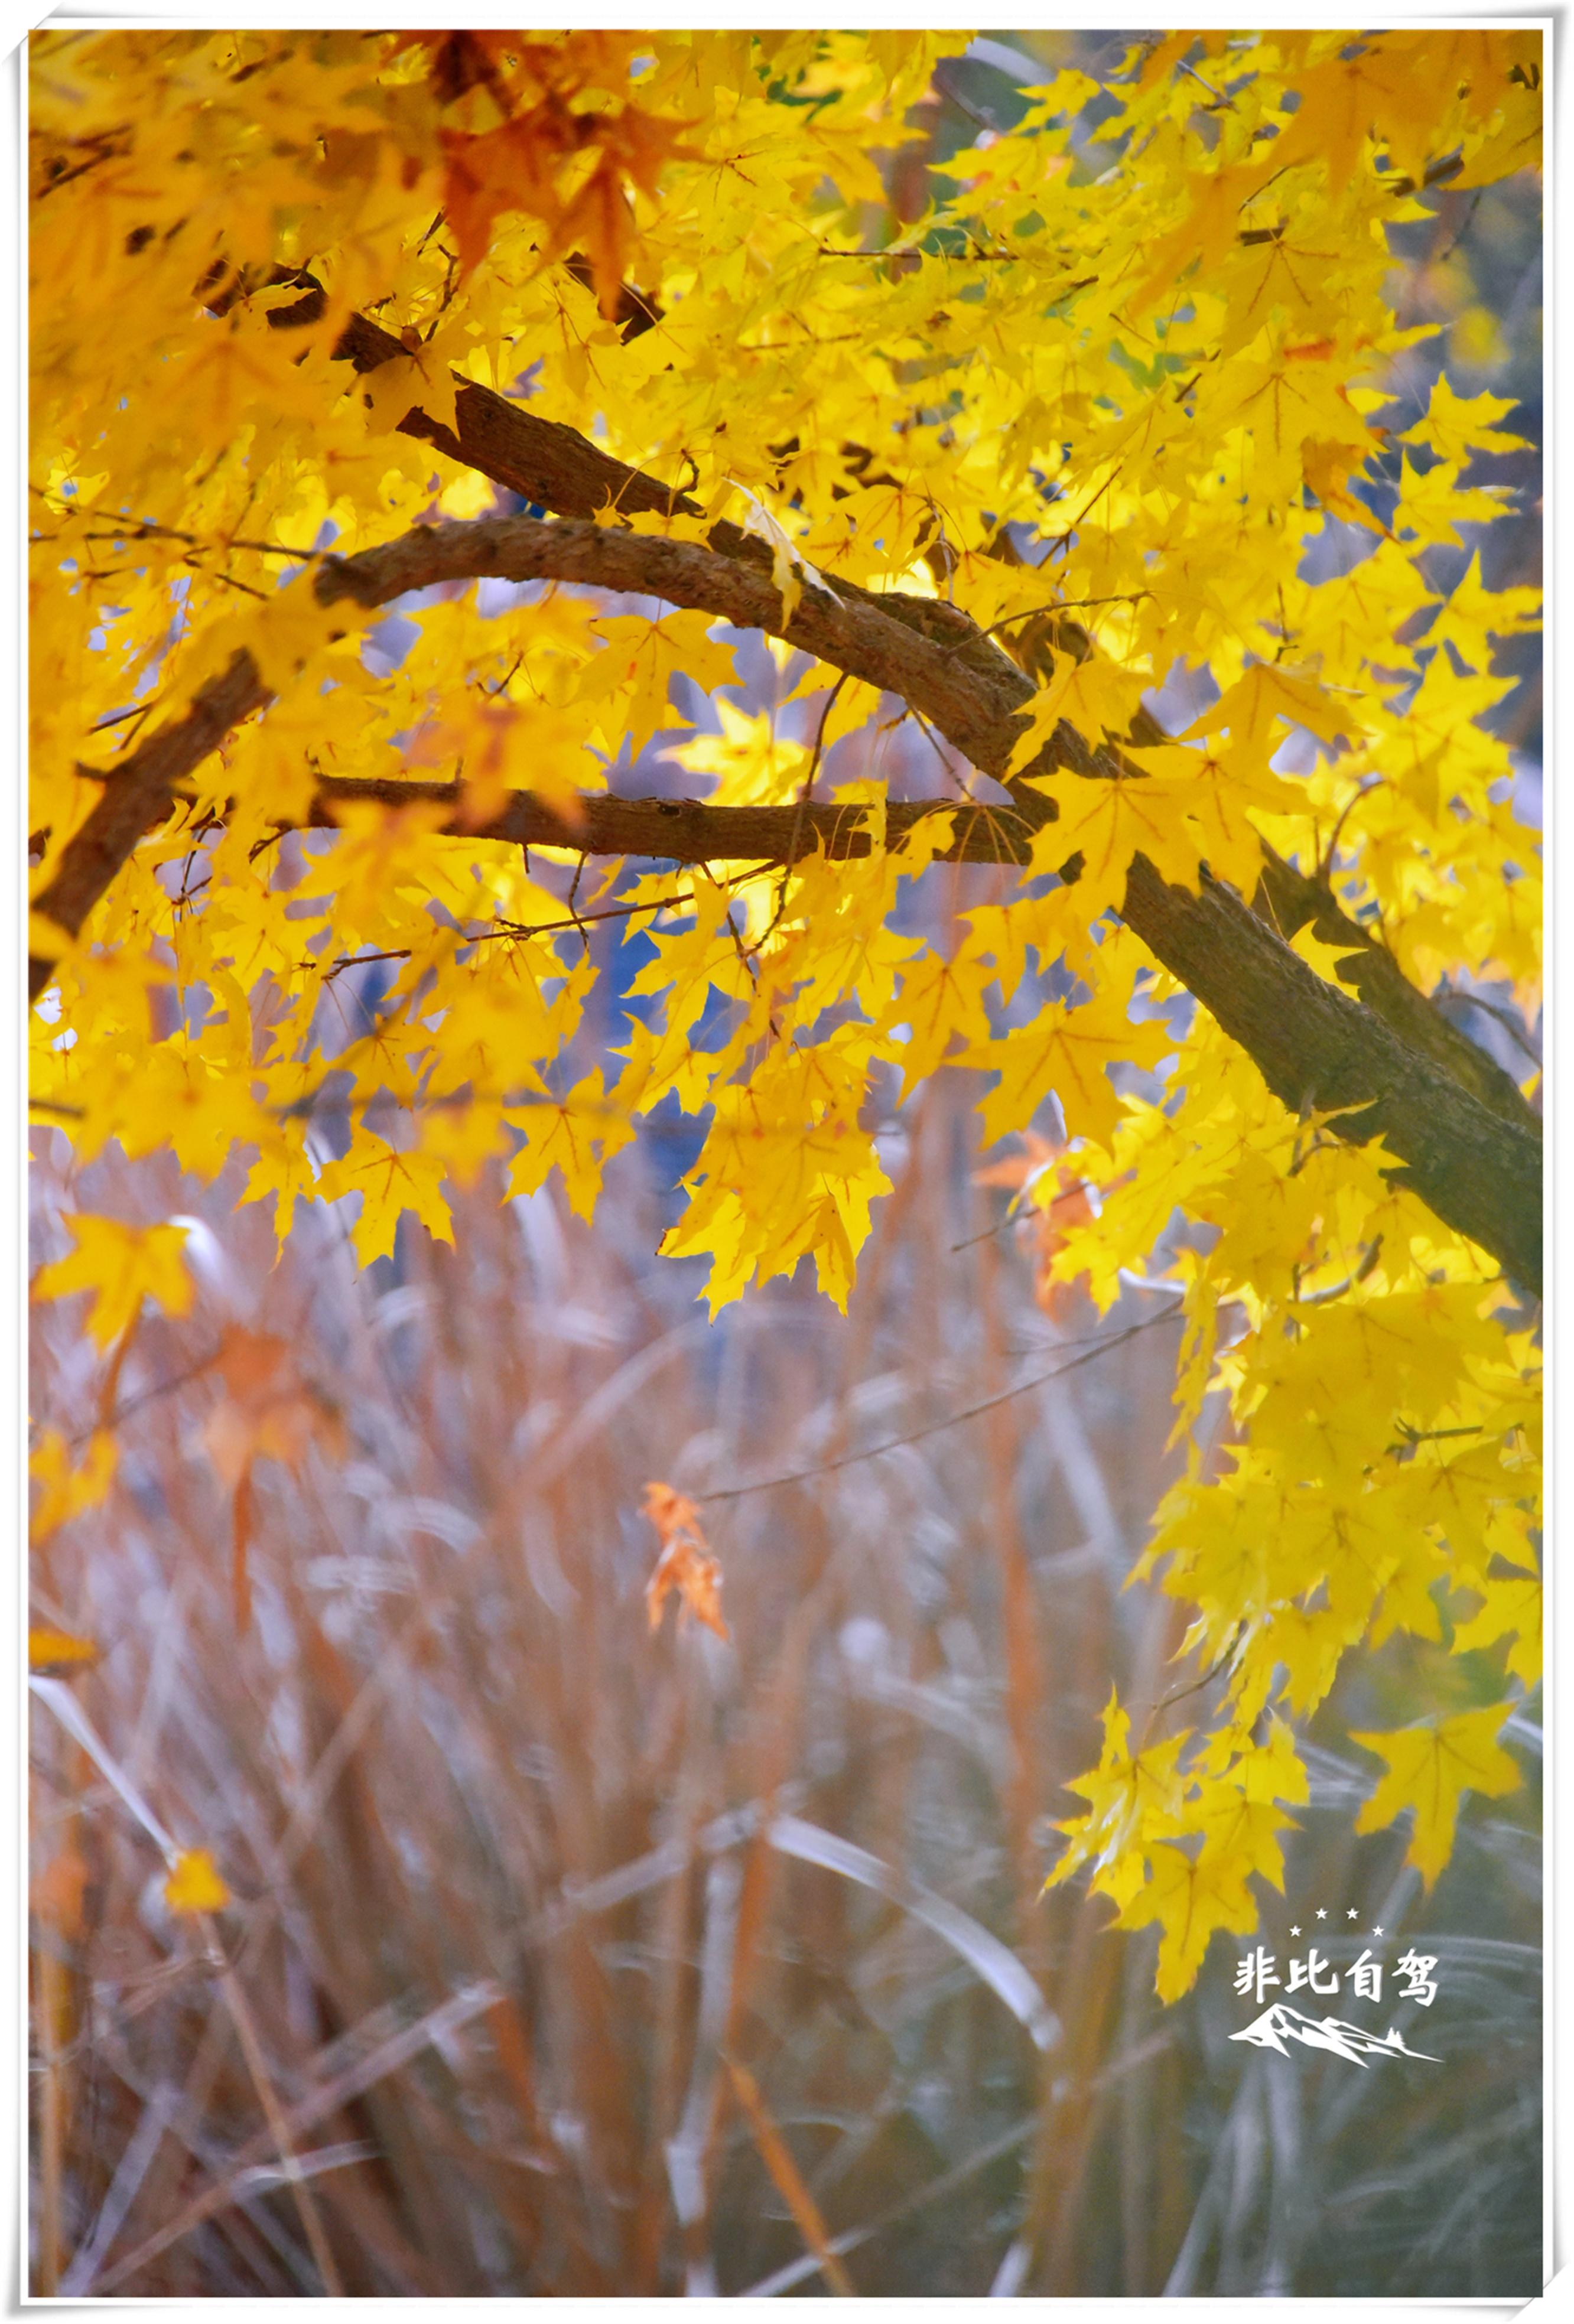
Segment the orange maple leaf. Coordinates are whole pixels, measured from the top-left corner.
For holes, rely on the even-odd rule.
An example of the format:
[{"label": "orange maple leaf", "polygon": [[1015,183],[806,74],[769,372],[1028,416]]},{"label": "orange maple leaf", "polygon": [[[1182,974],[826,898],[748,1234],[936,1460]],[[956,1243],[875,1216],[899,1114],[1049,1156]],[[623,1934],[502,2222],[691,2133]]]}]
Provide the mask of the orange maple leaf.
[{"label": "orange maple leaf", "polygon": [[232,1579],[237,1628],[246,1629],[250,1617],[250,1592],[246,1554],[253,1514],[252,1471],[257,1458],[271,1458],[295,1471],[314,1438],[337,1450],[342,1442],[342,1424],[336,1406],[301,1374],[290,1342],[277,1336],[233,1328],[227,1336],[218,1366],[227,1393],[208,1416],[203,1431],[204,1445],[223,1485],[232,1493]]},{"label": "orange maple leaf", "polygon": [[[538,218],[549,231],[543,259],[551,261],[577,244],[586,252],[603,316],[615,318],[636,234],[626,189],[631,182],[653,197],[661,168],[669,160],[697,158],[679,139],[690,121],[657,119],[628,106],[620,113],[575,112],[558,90],[551,89],[534,108],[487,131],[469,135],[443,128],[439,134],[445,158],[444,207],[466,275],[486,257],[497,217],[520,211]],[[597,148],[597,159],[579,189],[566,196],[560,180],[566,162],[588,147]]]},{"label": "orange maple leaf", "polygon": [[1088,1186],[1078,1173],[1067,1148],[1028,1130],[1020,1133],[1023,1149],[974,1173],[975,1185],[1008,1186],[1015,1191],[1007,1215],[1017,1219],[1019,1235],[1034,1260],[1034,1301],[1051,1319],[1059,1320],[1073,1300],[1076,1285],[1051,1278],[1051,1264],[1068,1240],[1070,1229],[1089,1223],[1095,1215]]},{"label": "orange maple leaf", "polygon": [[471,134],[443,129],[439,135],[445,157],[444,208],[458,245],[463,272],[468,274],[486,255],[495,218],[505,213],[523,211],[554,224],[561,208],[555,187],[558,168],[594,128],[593,115],[577,116],[552,94],[530,112],[487,132]]},{"label": "orange maple leaf", "polygon": [[730,1635],[719,1608],[720,1566],[709,1549],[695,1503],[661,1480],[647,1482],[643,1511],[654,1524],[662,1543],[662,1553],[645,1591],[651,1629],[660,1626],[667,1595],[676,1592],[680,1600],[680,1621],[691,1614],[726,1641]]}]

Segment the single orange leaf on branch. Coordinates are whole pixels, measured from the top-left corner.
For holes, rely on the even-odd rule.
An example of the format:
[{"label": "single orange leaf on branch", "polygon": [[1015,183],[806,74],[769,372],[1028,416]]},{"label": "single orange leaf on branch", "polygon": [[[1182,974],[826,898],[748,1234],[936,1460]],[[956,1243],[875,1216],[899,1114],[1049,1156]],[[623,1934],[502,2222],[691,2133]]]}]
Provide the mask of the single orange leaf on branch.
[{"label": "single orange leaf on branch", "polygon": [[231,1329],[217,1363],[227,1391],[206,1422],[202,1440],[221,1482],[232,1494],[232,1578],[237,1629],[245,1630],[251,1618],[247,1550],[254,1512],[253,1466],[257,1458],[271,1458],[295,1471],[314,1439],[337,1451],[343,1444],[342,1421],[331,1401],[301,1374],[291,1343],[278,1336]]},{"label": "single orange leaf on branch", "polygon": [[662,1551],[645,1591],[651,1629],[659,1628],[668,1594],[678,1594],[681,1621],[691,1614],[726,1641],[731,1636],[719,1609],[720,1567],[708,1544],[695,1503],[665,1483],[653,1480],[646,1484],[643,1511],[656,1526]]},{"label": "single orange leaf on branch", "polygon": [[1076,1285],[1053,1279],[1051,1264],[1068,1240],[1070,1229],[1088,1224],[1095,1215],[1092,1194],[1067,1147],[1028,1130],[1018,1133],[1023,1149],[974,1172],[974,1185],[1004,1186],[1014,1190],[1006,1217],[1015,1220],[1034,1264],[1034,1303],[1054,1320],[1060,1320],[1075,1303]]}]

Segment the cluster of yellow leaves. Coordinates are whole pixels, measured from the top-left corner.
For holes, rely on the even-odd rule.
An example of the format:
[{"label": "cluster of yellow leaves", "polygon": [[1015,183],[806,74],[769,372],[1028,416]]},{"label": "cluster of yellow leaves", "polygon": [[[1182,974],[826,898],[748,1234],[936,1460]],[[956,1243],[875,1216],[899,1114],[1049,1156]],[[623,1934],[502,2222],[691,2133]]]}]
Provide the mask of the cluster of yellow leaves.
[{"label": "cluster of yellow leaves", "polygon": [[[1166,1494],[1133,1581],[1153,1572],[1193,1611],[1183,1648],[1222,1682],[1222,1707],[1207,1747],[1212,1775],[1245,1782],[1260,1760],[1259,1721],[1312,1713],[1329,1694],[1346,1653],[1402,1632],[1462,1655],[1506,1644],[1506,1671],[1528,1691],[1540,1680],[1541,1593],[1536,1543],[1540,1459],[1539,1357],[1532,1331],[1504,1328],[1505,1295],[1420,1204],[1383,1176],[1381,1152],[1321,1143],[1281,1108],[1265,1109],[1238,1054],[1202,1019],[1183,1045],[1178,1074],[1186,1093],[1176,1108],[1134,1107],[1116,1137],[1095,1222],[1070,1226],[1049,1268],[1056,1280],[1084,1275],[1105,1306],[1118,1294],[1118,1269],[1140,1261],[1175,1207],[1216,1231],[1206,1256],[1182,1254],[1189,1296],[1177,1435],[1195,1418],[1209,1387],[1227,1388],[1237,1439],[1208,1474],[1193,1450],[1186,1475]],[[1414,1811],[1409,1857],[1430,1886],[1448,1858],[1460,1791],[1502,1792],[1520,1780],[1513,1759],[1493,1742],[1511,1706],[1504,1702],[1391,1735],[1353,1738],[1388,1759],[1390,1771],[1356,1825],[1366,1831]],[[1119,1877],[1164,1924],[1170,1964],[1180,1961],[1180,1874],[1131,1838]],[[1087,1860],[1092,1824],[1080,1819],[1056,1877]],[[1217,1926],[1231,1928],[1240,1895],[1218,1890]]]},{"label": "cluster of yellow leaves", "polygon": [[1089,1802],[1088,1812],[1062,1825],[1069,1841],[1048,1884],[1054,1885],[1090,1864],[1092,1889],[1113,1898],[1122,1926],[1161,1924],[1158,1987],[1162,1998],[1172,1999],[1192,1983],[1215,1929],[1241,1933],[1256,1926],[1257,1904],[1245,1882],[1255,1874],[1282,1887],[1282,1833],[1296,1821],[1288,1808],[1308,1799],[1308,1780],[1286,1723],[1271,1718],[1265,1743],[1247,1752],[1229,1748],[1236,1738],[1216,1735],[1187,1760],[1190,1729],[1147,1748],[1129,1749],[1130,1721],[1113,1694],[1104,1714],[1104,1749],[1098,1766],[1069,1787]]},{"label": "cluster of yellow leaves", "polygon": [[[928,180],[929,208],[901,227],[880,172],[949,36],[808,31],[409,34],[51,31],[32,41],[32,809],[42,886],[101,792],[94,778],[245,643],[280,695],[199,772],[192,800],[144,841],[72,945],[38,924],[57,979],[34,1017],[33,1097],[88,1159],[113,1139],[210,1177],[239,1147],[282,1236],[301,1200],[345,1201],[364,1264],[391,1250],[402,1218],[449,1235],[445,1185],[505,1154],[513,1194],[559,1177],[582,1216],[638,1119],[670,1099],[708,1127],[667,1250],[709,1258],[712,1306],[808,1259],[842,1305],[884,1178],[870,1091],[895,1067],[903,1097],[945,1063],[986,1073],[986,1137],[1023,1130],[1052,1093],[1069,1149],[1037,1254],[1042,1300],[1082,1278],[1106,1306],[1180,1210],[1215,1240],[1183,1255],[1182,1428],[1213,1381],[1228,1388],[1239,1441],[1220,1475],[1190,1475],[1162,1510],[1150,1560],[1196,1611],[1192,1646],[1234,1658],[1206,1782],[1255,1806],[1256,1713],[1319,1702],[1348,1647],[1401,1628],[1535,1673],[1533,1347],[1495,1318],[1484,1265],[1358,1151],[1293,1121],[1207,1023],[1174,1032],[1164,984],[1107,918],[1139,850],[1173,881],[1255,882],[1263,838],[1310,866],[1338,825],[1337,887],[1424,990],[1451,973],[1505,979],[1528,1006],[1540,977],[1535,849],[1511,808],[1513,760],[1480,721],[1505,693],[1494,644],[1534,624],[1535,592],[1486,589],[1477,558],[1445,598],[1425,563],[1508,505],[1479,464],[1514,447],[1505,400],[1436,382],[1421,416],[1388,410],[1393,362],[1428,335],[1395,321],[1386,227],[1422,215],[1427,178],[1475,187],[1536,161],[1540,35],[1428,30],[1171,33],[1098,81],[1065,70]],[[322,545],[354,550],[489,505],[474,475],[396,429],[412,401],[449,426],[459,378],[514,393],[766,539],[785,613],[806,579],[935,591],[1005,639],[1052,601],[1076,609],[1092,648],[1049,651],[1021,761],[1064,719],[1097,744],[1180,666],[1208,678],[1212,706],[1118,780],[1051,779],[1059,811],[1030,871],[1083,870],[963,915],[945,954],[903,931],[898,901],[948,836],[945,815],[887,849],[877,771],[836,792],[871,828],[870,854],[768,875],[745,863],[626,882],[629,1036],[610,1069],[576,1052],[597,973],[581,929],[516,848],[437,831],[431,805],[340,807],[337,828],[280,839],[328,776],[458,778],[472,828],[527,787],[560,808],[676,724],[675,677],[718,700],[721,725],[676,752],[723,804],[790,804],[825,750],[878,715],[871,689],[809,670],[810,727],[734,708],[732,644],[699,613],[609,613],[577,592],[462,594],[371,631],[320,618],[299,576]],[[1208,1925],[1236,1926],[1253,1850],[1219,1821],[1159,1834],[1142,1865],[1171,1986]],[[95,1336],[116,1340],[148,1297],[183,1312],[180,1231],[81,1221],[37,1294],[93,1288]],[[332,351],[357,309],[400,335],[409,355],[359,381]],[[52,1522],[84,1506],[99,1471],[50,1452],[41,1474]],[[1052,542],[1039,567],[996,553],[1011,525]],[[1274,766],[1289,738],[1317,745],[1309,772]]]},{"label": "cluster of yellow leaves", "polygon": [[[1088,1802],[1088,1812],[1061,1825],[1068,1844],[1047,1886],[1090,1866],[1090,1887],[1114,1901],[1122,1927],[1161,1926],[1157,1991],[1171,2000],[1192,1984],[1215,1930],[1240,1934],[1256,1928],[1258,1906],[1245,1882],[1255,1875],[1283,1889],[1282,1833],[1297,1824],[1290,1809],[1309,1800],[1309,1784],[1287,1723],[1271,1715],[1265,1740],[1247,1751],[1243,1731],[1221,1730],[1189,1752],[1190,1729],[1146,1748],[1130,1749],[1129,1721],[1113,1694],[1104,1714],[1104,1749],[1097,1766],[1069,1787]],[[1386,1761],[1387,1773],[1356,1820],[1357,1832],[1378,1831],[1412,1811],[1415,1826],[1407,1856],[1430,1889],[1451,1853],[1459,1801],[1466,1789],[1497,1797],[1519,1785],[1520,1769],[1495,1739],[1510,1706],[1495,1705],[1444,1717],[1390,1734],[1356,1733],[1351,1738]]]}]

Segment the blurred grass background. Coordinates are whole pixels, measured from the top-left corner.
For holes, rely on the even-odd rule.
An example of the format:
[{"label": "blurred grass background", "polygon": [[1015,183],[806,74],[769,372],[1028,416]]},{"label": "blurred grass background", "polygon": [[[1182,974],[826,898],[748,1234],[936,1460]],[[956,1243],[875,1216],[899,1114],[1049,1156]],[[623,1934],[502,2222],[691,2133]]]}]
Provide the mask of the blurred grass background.
[{"label": "blurred grass background", "polygon": [[[1165,2011],[1153,1996],[1154,1932],[1117,1935],[1078,1888],[1038,1895],[1113,1682],[1140,1720],[1178,1685],[1179,1609],[1126,1579],[1165,1481],[1175,1330],[1163,1296],[1135,1282],[1103,1322],[1074,1295],[1044,1314],[999,1187],[978,1185],[972,1077],[948,1072],[881,1131],[892,1179],[846,1321],[801,1281],[775,1285],[707,1325],[693,1265],[653,1259],[692,1140],[662,1120],[616,1163],[592,1232],[556,1191],[504,1204],[500,1170],[455,1198],[455,1250],[403,1228],[394,1259],[358,1272],[341,1217],[304,1209],[278,1263],[265,1213],[235,1209],[245,1166],[204,1189],[162,1157],[77,1167],[60,1134],[35,1133],[34,1263],[62,1250],[61,1208],[190,1220],[199,1295],[188,1317],[145,1319],[111,1376],[69,1300],[34,1313],[32,1419],[77,1443],[109,1419],[121,1462],[107,1499],[38,1545],[32,1618],[99,1641],[101,1660],[65,1681],[100,1757],[41,1699],[32,1714],[32,2289],[94,2296],[701,2294],[1531,2295],[1541,2284],[1539,1742],[1534,1702],[1509,1727],[1528,1788],[1503,1803],[1468,1803],[1455,1859],[1430,1900],[1401,1867],[1404,1833],[1351,1834],[1377,1771],[1342,1735],[1498,1691],[1493,1673],[1400,1640],[1346,1680],[1312,1731],[1313,1790],[1261,1941],[1284,1955],[1289,1923],[1320,1904],[1439,1958],[1437,2003],[1393,2017],[1434,2066],[1251,2050],[1222,1939],[1191,1997]],[[1519,398],[1507,427],[1540,439],[1538,189],[1524,180],[1480,197],[1437,196],[1436,226],[1395,235],[1414,311],[1447,325],[1395,384],[1422,405],[1433,370]],[[701,1499],[732,1639],[646,1621],[643,1591],[658,1546],[639,1503],[653,1477]],[[937,80],[929,160],[1014,116],[1015,85],[1065,50],[1097,69],[1108,35],[997,33]],[[208,1923],[168,1913],[162,1858],[103,1770],[106,1762],[181,1843],[211,1849],[233,1903]],[[1535,578],[1541,534],[1534,457],[1492,464],[1523,504],[1484,544],[1489,580]],[[242,1509],[252,1619],[237,1628],[225,1443],[265,1421],[291,1459],[258,1459]],[[1531,661],[1502,714],[1539,796],[1539,678]],[[922,743],[900,732],[879,745],[897,790],[943,779]],[[932,934],[995,874],[925,882]],[[347,1028],[378,1003],[377,970],[341,978]],[[619,786],[694,788],[656,754]],[[763,652],[749,666],[754,707],[783,683]],[[1155,1735],[1199,1715],[1185,1699],[1157,1712]]]},{"label": "blurred grass background", "polygon": [[[116,1384],[122,1465],[107,1502],[42,1545],[34,1617],[99,1640],[103,1660],[69,1683],[98,1738],[181,1844],[210,1848],[236,1899],[213,1924],[235,1978],[216,1978],[199,1924],[166,1913],[159,1854],[47,1707],[34,1713],[38,1957],[49,1960],[35,2073],[41,2246],[65,2289],[153,2296],[314,2292],[322,2274],[268,2119],[285,2118],[338,2286],[355,2296],[819,2292],[824,2279],[726,2061],[745,2068],[856,2290],[872,2294],[1530,2292],[1540,2282],[1537,1730],[1514,1722],[1533,1788],[1467,1808],[1455,1863],[1424,1904],[1396,1833],[1351,1836],[1375,1767],[1324,1744],[1264,1943],[1318,1902],[1439,1957],[1439,2000],[1395,2019],[1447,2068],[1245,2049],[1230,1943],[1218,1940],[1195,1994],[1167,2011],[1153,1997],[1153,1933],[1113,1935],[1079,1890],[1037,1894],[1113,1679],[1140,1719],[1176,1682],[1177,1608],[1124,1582],[1164,1480],[1174,1327],[1162,1297],[1134,1286],[1103,1324],[1086,1305],[1044,1317],[995,1191],[974,1187],[967,1078],[942,1074],[916,1111],[847,1323],[799,1284],[773,1286],[708,1327],[692,1300],[694,1269],[651,1257],[668,1202],[636,1148],[623,1156],[593,1231],[544,1194],[500,1205],[500,1179],[459,1200],[453,1252],[418,1231],[364,1273],[331,1213],[304,1213],[276,1268],[264,1216],[231,1209],[239,1171],[203,1192],[159,1162],[97,1164],[71,1186],[81,1205],[137,1218],[193,1214],[202,1289],[190,1316],[144,1323]],[[707,1507],[733,1642],[644,1617],[656,1540],[638,1505],[652,1476],[697,1495],[808,1470],[808,1478]],[[254,1618],[238,1636],[214,1417],[261,1370],[280,1408],[305,1415],[299,1465],[258,1460],[248,1554]],[[69,1304],[38,1320],[39,1414],[75,1434],[94,1426],[105,1377]],[[1469,1680],[1423,1647],[1424,1670],[1384,1657],[1325,1722],[1397,1720]],[[46,1248],[65,1141],[49,1132],[40,1185]],[[957,1425],[933,1425],[1075,1360],[1078,1367]]]}]

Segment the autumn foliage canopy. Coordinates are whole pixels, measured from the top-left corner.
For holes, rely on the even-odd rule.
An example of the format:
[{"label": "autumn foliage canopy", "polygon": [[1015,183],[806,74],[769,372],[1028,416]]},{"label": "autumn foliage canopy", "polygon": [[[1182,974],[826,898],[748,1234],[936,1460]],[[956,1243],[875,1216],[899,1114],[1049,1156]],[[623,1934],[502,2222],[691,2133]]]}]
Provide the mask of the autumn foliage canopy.
[{"label": "autumn foliage canopy", "polygon": [[[1096,79],[1067,69],[1035,89],[1017,126],[908,168],[930,77],[963,34],[64,31],[32,42],[32,1099],[80,1157],[165,1146],[202,1178],[240,1155],[283,1238],[301,1203],[349,1201],[361,1262],[390,1252],[402,1219],[449,1237],[447,1186],[505,1157],[511,1194],[560,1185],[589,1218],[607,1158],[671,1102],[704,1132],[665,1250],[707,1260],[711,1309],[805,1263],[844,1305],[886,1179],[875,1130],[937,1071],[977,1075],[985,1143],[1039,1130],[1013,1192],[1042,1217],[1041,1290],[1078,1284],[1106,1312],[1133,1270],[1184,1302],[1177,1441],[1222,1390],[1229,1424],[1162,1504],[1142,1565],[1191,1610],[1192,1724],[1150,1743],[1114,1699],[1054,1877],[1087,1869],[1127,1926],[1161,1923],[1160,1992],[1190,1984],[1213,1930],[1250,1931],[1308,1782],[1295,1737],[1352,1650],[1402,1632],[1495,1658],[1494,1699],[1356,1738],[1375,1757],[1362,1830],[1413,1816],[1411,1859],[1430,1882],[1449,1857],[1459,1798],[1518,1780],[1499,1730],[1539,1672],[1536,1478],[1541,1124],[1523,1085],[1434,1004],[1448,979],[1495,982],[1533,1014],[1540,936],[1533,834],[1514,816],[1494,643],[1534,626],[1536,592],[1486,587],[1478,560],[1440,597],[1426,558],[1503,512],[1505,400],[1436,382],[1424,411],[1394,412],[1390,366],[1429,330],[1396,321],[1388,228],[1425,215],[1431,188],[1479,188],[1537,165],[1541,36],[1515,31],[1167,34]],[[88,1327],[109,1351],[148,1298],[177,1312],[189,1293],[181,1230],[82,1216],[34,1294],[94,1293]],[[668,1590],[722,1633],[713,1551],[681,1495],[652,1486]],[[104,1491],[113,1445],[39,1451],[49,1523]],[[960,864],[997,868],[940,944],[913,932],[912,898]],[[881,745],[895,721],[931,738],[944,788],[892,797]],[[763,632],[796,708],[749,709],[736,656]],[[300,1425],[267,1386],[230,1469]],[[1203,708],[1168,725],[1154,702],[1181,669]],[[653,797],[646,745],[688,723],[662,788]],[[585,1058],[616,974],[614,1041]]]}]

